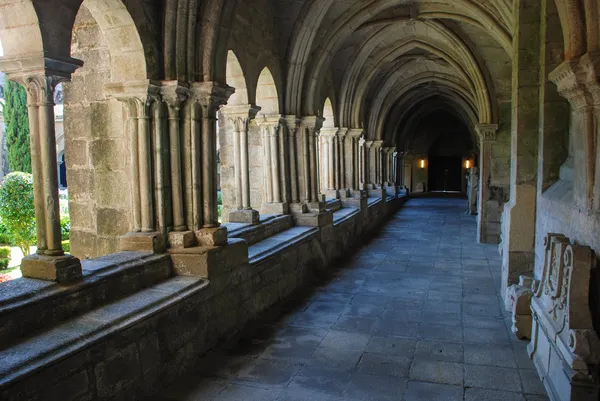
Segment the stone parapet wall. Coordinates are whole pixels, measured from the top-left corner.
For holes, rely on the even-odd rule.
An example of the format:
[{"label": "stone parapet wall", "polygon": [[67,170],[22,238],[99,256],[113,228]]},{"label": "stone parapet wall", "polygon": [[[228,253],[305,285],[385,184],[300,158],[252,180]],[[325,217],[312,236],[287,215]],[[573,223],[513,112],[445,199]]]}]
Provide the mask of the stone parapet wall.
[{"label": "stone parapet wall", "polygon": [[296,243],[251,265],[246,262],[240,264],[239,251],[247,249],[244,241],[233,240],[230,251],[227,246],[222,248],[222,261],[208,270],[209,282],[208,287],[187,297],[141,322],[93,342],[79,351],[26,376],[0,386],[0,399],[8,401],[59,399],[63,401],[88,400],[134,400],[154,393],[194,367],[201,355],[221,341],[231,337],[252,319],[303,287],[315,272],[332,266],[332,262],[356,248],[365,237],[401,206],[403,199],[375,203],[342,221],[322,227]]}]

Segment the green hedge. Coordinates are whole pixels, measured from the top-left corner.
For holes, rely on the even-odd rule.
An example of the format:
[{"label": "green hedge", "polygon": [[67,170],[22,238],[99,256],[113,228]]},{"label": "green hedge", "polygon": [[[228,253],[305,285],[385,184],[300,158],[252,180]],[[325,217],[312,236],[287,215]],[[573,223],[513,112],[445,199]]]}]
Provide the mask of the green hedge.
[{"label": "green hedge", "polygon": [[11,251],[10,247],[0,247],[0,258],[11,259]]},{"label": "green hedge", "polygon": [[62,247],[65,252],[68,253],[70,252],[70,242],[69,240],[66,240],[62,241]]}]

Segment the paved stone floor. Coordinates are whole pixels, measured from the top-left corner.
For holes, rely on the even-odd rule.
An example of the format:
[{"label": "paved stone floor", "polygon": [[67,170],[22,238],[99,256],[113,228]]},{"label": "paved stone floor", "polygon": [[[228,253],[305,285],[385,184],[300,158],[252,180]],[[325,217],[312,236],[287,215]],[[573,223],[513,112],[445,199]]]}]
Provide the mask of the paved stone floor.
[{"label": "paved stone floor", "polygon": [[275,321],[264,322],[251,332],[244,333],[236,345],[210,352],[203,360],[196,372],[184,378],[161,394],[157,400],[319,401],[324,400],[485,401],[538,401],[548,399],[526,352],[526,344],[509,335],[509,321],[500,306],[499,297],[500,261],[496,246],[476,245],[475,217],[464,215],[466,201],[459,199],[411,199],[380,233],[337,271],[332,279]]}]

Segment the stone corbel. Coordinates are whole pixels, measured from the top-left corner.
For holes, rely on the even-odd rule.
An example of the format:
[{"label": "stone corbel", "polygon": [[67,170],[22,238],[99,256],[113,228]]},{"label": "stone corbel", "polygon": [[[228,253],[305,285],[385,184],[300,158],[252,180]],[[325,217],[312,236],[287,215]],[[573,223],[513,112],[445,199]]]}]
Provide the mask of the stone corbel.
[{"label": "stone corbel", "polygon": [[583,133],[575,132],[577,146],[583,148],[585,182],[580,184],[575,183],[577,192],[584,193],[576,197],[582,202],[586,208],[600,208],[600,184],[600,175],[596,171],[596,150],[598,139],[598,126],[594,122],[594,113],[598,114],[597,108],[598,90],[597,58],[587,55],[577,60],[569,60],[564,62],[549,74],[549,79],[556,84],[559,94],[568,100],[574,110],[579,114],[582,119]]}]

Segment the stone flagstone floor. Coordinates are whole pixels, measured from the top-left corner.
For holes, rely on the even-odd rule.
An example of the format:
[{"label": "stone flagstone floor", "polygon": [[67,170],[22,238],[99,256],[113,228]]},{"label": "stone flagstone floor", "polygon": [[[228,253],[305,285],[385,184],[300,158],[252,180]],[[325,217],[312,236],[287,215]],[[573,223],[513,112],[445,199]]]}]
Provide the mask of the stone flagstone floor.
[{"label": "stone flagstone floor", "polygon": [[548,399],[526,351],[526,344],[510,335],[508,317],[501,308],[499,298],[500,262],[497,247],[476,244],[476,217],[464,215],[466,201],[459,199],[420,198],[410,200],[375,237],[337,270],[334,277],[305,299],[298,301],[276,320],[267,320],[244,332],[234,343],[211,352],[200,362],[197,371],[185,377],[152,400],[221,401],[229,400],[250,401],[331,401],[335,400],[408,401],[540,401]]}]

